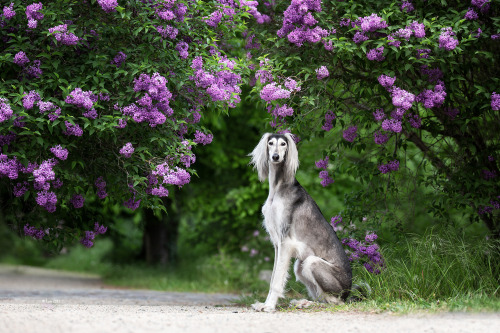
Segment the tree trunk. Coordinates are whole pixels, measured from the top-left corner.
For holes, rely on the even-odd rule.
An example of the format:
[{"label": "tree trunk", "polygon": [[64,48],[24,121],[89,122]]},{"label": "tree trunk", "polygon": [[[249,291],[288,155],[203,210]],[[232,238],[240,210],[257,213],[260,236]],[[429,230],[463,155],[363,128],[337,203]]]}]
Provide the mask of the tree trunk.
[{"label": "tree trunk", "polygon": [[179,215],[171,211],[168,215],[162,213],[162,217],[158,218],[151,209],[144,209],[144,223],[143,246],[140,256],[140,258],[144,260],[151,265],[160,265],[164,266],[173,262],[174,262],[177,255],[177,241],[179,221]]}]

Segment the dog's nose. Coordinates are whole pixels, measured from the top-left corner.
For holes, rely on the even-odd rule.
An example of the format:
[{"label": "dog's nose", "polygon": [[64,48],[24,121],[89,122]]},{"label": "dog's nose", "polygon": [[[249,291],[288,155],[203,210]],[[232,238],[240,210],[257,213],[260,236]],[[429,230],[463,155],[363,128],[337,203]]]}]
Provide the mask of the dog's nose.
[{"label": "dog's nose", "polygon": [[274,153],[272,157],[273,161],[278,161],[279,159],[279,155],[280,154]]}]

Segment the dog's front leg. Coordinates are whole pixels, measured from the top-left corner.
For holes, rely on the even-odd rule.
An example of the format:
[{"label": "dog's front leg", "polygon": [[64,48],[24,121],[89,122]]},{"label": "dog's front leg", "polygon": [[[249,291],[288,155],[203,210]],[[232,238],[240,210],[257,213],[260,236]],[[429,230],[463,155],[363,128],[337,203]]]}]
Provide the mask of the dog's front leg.
[{"label": "dog's front leg", "polygon": [[269,293],[265,302],[266,303],[256,303],[251,306],[257,311],[263,311],[268,312],[275,311],[275,309],[277,302],[280,297],[283,297],[284,291],[288,276],[288,271],[292,254],[290,248],[281,244],[278,244],[276,253],[275,258],[275,264],[273,268],[273,271],[271,280]]}]

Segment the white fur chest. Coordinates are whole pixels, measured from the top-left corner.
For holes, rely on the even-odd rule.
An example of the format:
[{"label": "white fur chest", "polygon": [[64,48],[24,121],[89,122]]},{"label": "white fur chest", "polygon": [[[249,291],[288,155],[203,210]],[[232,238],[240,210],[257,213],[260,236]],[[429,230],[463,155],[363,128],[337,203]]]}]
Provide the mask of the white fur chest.
[{"label": "white fur chest", "polygon": [[262,208],[262,212],[264,217],[264,225],[267,231],[270,236],[272,243],[275,245],[282,241],[282,236],[283,226],[285,222],[284,209],[284,204],[283,199],[279,196],[271,193]]}]

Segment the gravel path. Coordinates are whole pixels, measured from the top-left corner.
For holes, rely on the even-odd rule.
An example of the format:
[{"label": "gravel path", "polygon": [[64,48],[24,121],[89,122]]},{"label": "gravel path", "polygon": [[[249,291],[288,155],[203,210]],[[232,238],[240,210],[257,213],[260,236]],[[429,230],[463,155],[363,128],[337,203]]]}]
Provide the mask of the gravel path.
[{"label": "gravel path", "polygon": [[500,313],[471,314],[457,313],[449,313],[434,315],[400,315],[380,314],[313,312],[295,311],[271,313],[257,313],[247,308],[231,306],[231,301],[238,297],[234,295],[160,292],[143,290],[112,289],[103,285],[97,276],[85,275],[26,267],[0,266],[0,332],[12,333],[21,332],[73,332],[194,332],[385,332],[500,332]]}]

